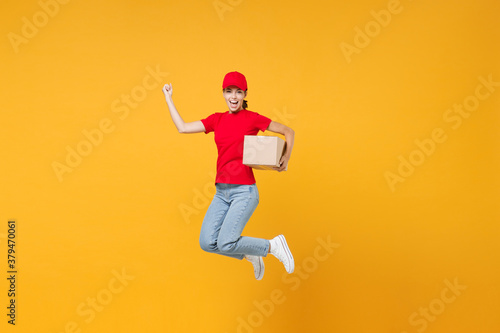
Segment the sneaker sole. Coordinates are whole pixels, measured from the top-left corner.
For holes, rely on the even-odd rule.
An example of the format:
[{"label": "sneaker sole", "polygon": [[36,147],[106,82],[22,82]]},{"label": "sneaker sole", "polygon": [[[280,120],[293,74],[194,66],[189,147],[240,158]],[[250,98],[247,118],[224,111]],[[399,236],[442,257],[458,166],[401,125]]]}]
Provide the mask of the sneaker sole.
[{"label": "sneaker sole", "polygon": [[288,258],[289,262],[290,265],[289,270],[285,270],[290,274],[293,273],[294,269],[294,259],[288,246],[285,238],[283,235],[279,235],[278,238],[283,247]]}]

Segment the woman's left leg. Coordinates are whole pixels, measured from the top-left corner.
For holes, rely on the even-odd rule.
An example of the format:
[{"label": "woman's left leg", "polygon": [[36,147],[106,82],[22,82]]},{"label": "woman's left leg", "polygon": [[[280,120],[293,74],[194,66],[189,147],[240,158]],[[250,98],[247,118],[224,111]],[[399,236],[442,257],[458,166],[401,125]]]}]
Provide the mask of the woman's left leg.
[{"label": "woman's left leg", "polygon": [[259,194],[256,185],[231,185],[229,193],[230,206],[225,216],[218,236],[217,245],[221,253],[237,256],[239,259],[243,259],[245,255],[249,255],[263,257],[267,256],[269,249],[269,240],[251,237],[241,236],[244,228],[259,203]]}]

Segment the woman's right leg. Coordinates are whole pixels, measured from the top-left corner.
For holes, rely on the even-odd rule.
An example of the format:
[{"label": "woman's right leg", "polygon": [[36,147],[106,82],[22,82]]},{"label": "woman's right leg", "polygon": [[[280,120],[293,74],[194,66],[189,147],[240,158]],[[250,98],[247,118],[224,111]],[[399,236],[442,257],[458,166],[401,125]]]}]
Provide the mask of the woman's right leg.
[{"label": "woman's right leg", "polygon": [[230,254],[222,253],[219,249],[217,241],[219,236],[220,230],[230,206],[230,203],[226,201],[218,188],[217,191],[205,215],[201,228],[199,241],[200,245],[203,250],[211,253],[220,254],[233,258],[242,259],[242,254]]}]

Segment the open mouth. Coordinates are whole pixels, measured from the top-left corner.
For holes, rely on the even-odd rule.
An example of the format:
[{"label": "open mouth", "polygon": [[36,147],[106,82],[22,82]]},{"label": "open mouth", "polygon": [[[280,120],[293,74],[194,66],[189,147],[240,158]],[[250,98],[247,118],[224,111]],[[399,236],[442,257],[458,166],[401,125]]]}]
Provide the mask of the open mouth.
[{"label": "open mouth", "polygon": [[237,106],[238,105],[238,101],[230,101],[230,105],[233,106]]}]

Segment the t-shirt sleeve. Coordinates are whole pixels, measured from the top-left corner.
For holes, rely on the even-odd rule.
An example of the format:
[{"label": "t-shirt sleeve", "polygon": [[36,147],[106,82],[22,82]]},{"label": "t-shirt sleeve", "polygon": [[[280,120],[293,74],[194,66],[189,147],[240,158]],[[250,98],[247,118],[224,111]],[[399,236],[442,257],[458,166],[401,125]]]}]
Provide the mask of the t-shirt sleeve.
[{"label": "t-shirt sleeve", "polygon": [[254,124],[256,128],[263,132],[268,128],[272,120],[271,119],[261,115],[257,113],[255,113],[254,116]]},{"label": "t-shirt sleeve", "polygon": [[214,131],[215,129],[215,124],[217,115],[215,114],[213,114],[204,119],[200,119],[203,124],[205,128],[205,134],[207,134]]}]

